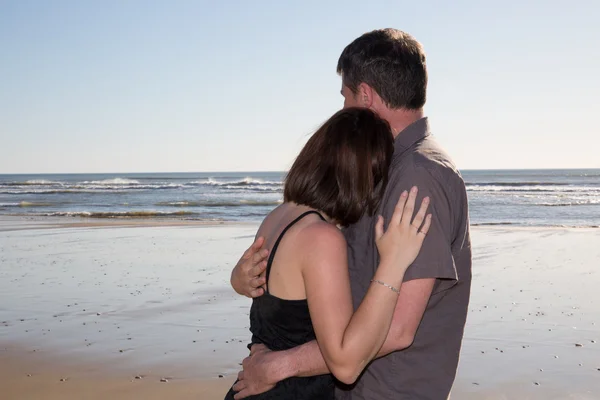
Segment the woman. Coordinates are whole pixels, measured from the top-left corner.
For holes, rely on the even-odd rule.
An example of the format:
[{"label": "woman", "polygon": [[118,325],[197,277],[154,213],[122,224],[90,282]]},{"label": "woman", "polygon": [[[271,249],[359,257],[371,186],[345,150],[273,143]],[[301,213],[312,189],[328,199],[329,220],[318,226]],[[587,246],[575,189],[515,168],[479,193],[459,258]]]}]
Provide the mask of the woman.
[{"label": "woman", "polygon": [[[370,287],[359,308],[353,313],[348,272],[346,242],[338,227],[356,223],[365,212],[373,215],[385,190],[388,170],[393,151],[393,138],[388,124],[371,111],[363,108],[347,108],[336,113],[309,139],[287,175],[284,190],[284,203],[272,211],[261,224],[256,236],[264,236],[271,251],[266,271],[267,286],[264,295],[254,299],[250,313],[252,344],[262,343],[272,350],[285,350],[316,339],[329,369],[337,379],[348,384],[353,383],[370,360],[374,358],[387,336],[404,273],[417,256],[430,224],[430,216],[425,216],[429,199],[425,199],[411,224],[417,188],[402,194],[386,233],[380,216],[375,229],[376,244],[380,255],[380,263]],[[333,378],[330,374],[312,377],[285,379],[268,392],[248,398],[255,399],[332,399],[334,391]],[[225,397],[232,400],[236,392],[232,388]]]}]

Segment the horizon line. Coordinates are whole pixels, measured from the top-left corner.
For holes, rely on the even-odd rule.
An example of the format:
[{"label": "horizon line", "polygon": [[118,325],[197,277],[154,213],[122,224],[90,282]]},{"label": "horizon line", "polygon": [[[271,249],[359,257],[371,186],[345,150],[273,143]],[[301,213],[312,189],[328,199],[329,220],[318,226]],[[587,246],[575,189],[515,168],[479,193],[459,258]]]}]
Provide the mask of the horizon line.
[{"label": "horizon line", "polygon": [[[41,172],[7,173],[1,172],[0,176],[7,175],[100,175],[117,174],[121,175],[128,174],[209,174],[228,173],[226,174],[239,173],[285,173],[285,170],[244,170],[228,171],[220,170],[218,171],[149,171],[143,172],[139,171],[135,172],[117,172],[113,171],[105,172]],[[459,169],[460,172],[475,171],[558,171],[581,170],[600,170],[600,167],[585,168],[577,167],[571,167],[569,168],[471,168]]]}]

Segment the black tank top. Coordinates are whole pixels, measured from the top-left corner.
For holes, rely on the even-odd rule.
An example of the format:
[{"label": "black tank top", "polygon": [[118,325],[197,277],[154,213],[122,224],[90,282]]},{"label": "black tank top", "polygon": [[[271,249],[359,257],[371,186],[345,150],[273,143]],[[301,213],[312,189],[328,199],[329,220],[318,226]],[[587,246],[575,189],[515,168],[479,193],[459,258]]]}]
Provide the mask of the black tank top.
[{"label": "black tank top", "polygon": [[[267,290],[262,296],[253,299],[250,314],[250,330],[252,334],[252,344],[263,344],[273,351],[286,350],[298,346],[316,339],[306,299],[298,300],[289,300],[281,299],[270,294]],[[264,400],[330,400],[334,398],[334,380],[331,374],[303,378],[293,377],[280,382],[271,390],[262,394],[248,397],[247,399]],[[296,223],[306,216],[312,214],[317,214],[323,221],[324,219],[317,211],[306,211],[285,227],[272,248],[266,271],[267,289],[272,265],[276,251],[285,233]],[[233,399],[234,391],[230,390],[225,398],[227,400]]]}]

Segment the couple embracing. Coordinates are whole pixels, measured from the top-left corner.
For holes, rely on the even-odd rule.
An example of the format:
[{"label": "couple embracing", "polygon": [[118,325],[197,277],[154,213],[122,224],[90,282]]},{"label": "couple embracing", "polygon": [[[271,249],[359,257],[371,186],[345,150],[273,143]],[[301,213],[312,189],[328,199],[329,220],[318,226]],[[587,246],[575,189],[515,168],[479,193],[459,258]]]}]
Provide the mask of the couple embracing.
[{"label": "couple embracing", "polygon": [[452,161],[432,137],[424,110],[428,77],[423,46],[411,36],[396,29],[382,29],[364,34],[345,47],[336,66],[342,80],[343,109],[331,117],[308,141],[285,177],[284,202],[266,217],[258,230],[255,243],[247,250],[232,272],[231,284],[238,293],[254,298],[250,313],[251,353],[225,399],[418,399],[437,400],[448,399],[456,373],[469,300],[471,279],[471,255],[467,197],[464,182]]}]

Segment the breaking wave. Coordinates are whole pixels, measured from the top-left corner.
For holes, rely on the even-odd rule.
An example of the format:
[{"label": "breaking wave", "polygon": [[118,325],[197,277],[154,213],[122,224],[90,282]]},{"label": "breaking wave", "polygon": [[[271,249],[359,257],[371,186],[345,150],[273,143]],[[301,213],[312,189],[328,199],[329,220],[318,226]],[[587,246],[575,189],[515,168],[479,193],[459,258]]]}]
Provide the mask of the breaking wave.
[{"label": "breaking wave", "polygon": [[266,181],[249,177],[244,178],[244,179],[236,181],[219,181],[209,177],[207,181],[196,181],[191,183],[199,184],[215,186],[229,186],[233,187],[240,186],[282,186],[284,182],[276,181]]},{"label": "breaking wave", "polygon": [[172,217],[183,217],[187,216],[199,215],[201,214],[187,211],[168,212],[150,211],[134,211],[112,212],[104,212],[74,211],[72,212],[58,212],[39,214],[37,215],[51,217],[55,216],[66,217],[75,217],[98,218],[149,218]]},{"label": "breaking wave", "polygon": [[52,203],[42,202],[38,202],[20,201],[22,202],[8,203],[0,203],[0,207],[19,207],[23,208],[28,207],[47,207],[55,205]]},{"label": "breaking wave", "polygon": [[283,200],[273,201],[265,201],[243,200],[238,201],[185,201],[163,202],[156,203],[157,206],[170,207],[237,207],[260,206],[276,206],[281,204]]}]

